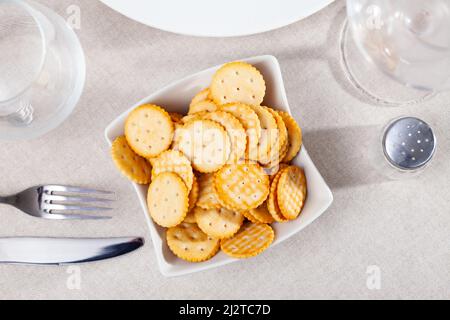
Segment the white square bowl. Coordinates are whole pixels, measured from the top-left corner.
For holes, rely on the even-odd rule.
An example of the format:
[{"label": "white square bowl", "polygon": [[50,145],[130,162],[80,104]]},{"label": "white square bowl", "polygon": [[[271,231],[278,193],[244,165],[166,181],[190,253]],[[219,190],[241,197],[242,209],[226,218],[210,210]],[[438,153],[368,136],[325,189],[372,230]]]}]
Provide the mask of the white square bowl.
[{"label": "white square bowl", "polygon": [[[124,134],[124,123],[130,111],[143,104],[150,103],[159,105],[173,112],[187,113],[190,101],[195,94],[209,85],[213,75],[220,66],[216,66],[185,78],[162,89],[137,103],[117,118],[106,128],[105,133],[107,141],[111,145],[115,138]],[[273,225],[277,237],[270,249],[292,236],[307,226],[320,216],[331,204],[333,200],[333,196],[329,188],[309,156],[304,145],[302,150],[293,163],[304,168],[308,184],[308,197],[301,215],[297,220],[282,224],[277,223]],[[148,187],[134,184],[140,202],[149,228],[161,273],[167,277],[184,275],[213,268],[237,261],[221,252],[212,259],[201,263],[188,263],[174,256],[166,245],[165,236],[165,230],[154,223],[150,217],[147,208],[146,199]],[[289,107],[278,60],[272,56],[266,55],[241,60],[254,65],[263,74],[267,87],[267,92],[264,104],[290,113]]]}]

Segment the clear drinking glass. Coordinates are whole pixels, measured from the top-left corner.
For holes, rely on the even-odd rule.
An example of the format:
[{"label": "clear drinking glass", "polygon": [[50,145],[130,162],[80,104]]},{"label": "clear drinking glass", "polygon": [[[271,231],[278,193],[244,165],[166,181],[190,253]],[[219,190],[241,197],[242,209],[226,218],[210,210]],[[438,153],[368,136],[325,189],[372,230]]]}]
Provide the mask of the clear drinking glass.
[{"label": "clear drinking glass", "polygon": [[47,8],[33,1],[13,0],[0,0],[0,139],[7,140],[35,138],[53,129],[65,120],[70,114],[78,101],[82,91],[85,79],[85,63],[83,51],[75,34],[63,18]]},{"label": "clear drinking glass", "polygon": [[362,94],[379,104],[392,105],[413,104],[433,96],[434,93],[450,89],[450,0],[347,0],[347,20],[341,35],[341,52],[344,69],[349,80]]}]

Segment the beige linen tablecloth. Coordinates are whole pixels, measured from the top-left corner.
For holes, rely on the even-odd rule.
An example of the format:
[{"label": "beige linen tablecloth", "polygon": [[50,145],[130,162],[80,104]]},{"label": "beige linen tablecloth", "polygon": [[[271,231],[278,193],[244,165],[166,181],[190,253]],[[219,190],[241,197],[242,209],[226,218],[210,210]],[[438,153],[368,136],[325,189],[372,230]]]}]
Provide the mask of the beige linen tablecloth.
[{"label": "beige linen tablecloth", "polygon": [[[0,206],[0,236],[76,236],[82,237],[136,235],[145,236],[147,243],[142,250],[118,259],[81,266],[80,270],[56,267],[0,266],[0,298],[28,299],[159,298],[233,299],[364,298],[450,298],[450,123],[449,94],[442,94],[430,101],[413,107],[389,108],[367,104],[358,99],[344,83],[339,66],[337,40],[344,2],[338,1],[312,17],[276,31],[248,37],[221,39],[186,37],[157,30],[127,19],[95,0],[38,0],[68,18],[75,5],[81,9],[81,27],[77,32],[85,51],[87,62],[87,80],[84,93],[74,113],[60,128],[37,140],[17,143],[0,142],[1,183],[0,194],[8,194],[38,183],[60,183],[90,186],[117,191],[118,199],[113,220],[105,222],[53,222],[31,218],[9,207]],[[280,60],[290,104],[305,133],[305,143],[311,156],[333,191],[335,200],[331,208],[310,226],[287,241],[257,258],[189,276],[167,279],[160,274],[145,221],[131,184],[115,170],[102,132],[111,120],[142,98],[176,80],[205,68],[228,61],[261,54],[272,54]],[[405,114],[416,115],[429,122],[437,131],[439,146],[434,163],[420,176],[412,180],[390,181],[377,174],[371,167],[368,154],[370,130],[393,118]],[[81,276],[79,283],[72,277]]]}]

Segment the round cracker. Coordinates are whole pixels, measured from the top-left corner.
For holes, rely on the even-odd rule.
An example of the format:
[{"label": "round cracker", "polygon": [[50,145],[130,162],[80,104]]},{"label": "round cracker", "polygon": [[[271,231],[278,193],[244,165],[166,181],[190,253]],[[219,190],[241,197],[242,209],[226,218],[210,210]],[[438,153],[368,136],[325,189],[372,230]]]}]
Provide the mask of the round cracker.
[{"label": "round cracker", "polygon": [[306,177],[303,169],[295,166],[291,166],[283,170],[283,171],[280,177],[277,189],[278,204],[282,214],[286,219],[293,220],[299,216],[305,204],[307,192],[307,186]]},{"label": "round cracker", "polygon": [[210,95],[214,102],[219,105],[236,102],[244,103],[254,105],[260,105],[264,99],[266,88],[264,79],[261,73],[254,67],[248,63],[240,62],[233,62],[224,65],[217,71],[213,77],[210,89]]},{"label": "round cracker", "polygon": [[179,175],[183,180],[187,187],[188,191],[191,191],[193,184],[194,179],[194,175],[192,167],[190,162],[184,155],[184,154],[177,150],[167,150],[159,155],[157,158],[152,158],[152,179],[164,172],[173,172]]},{"label": "round cracker", "polygon": [[244,164],[226,165],[215,174],[214,185],[217,196],[225,207],[233,210],[242,211],[246,210],[247,211],[256,208],[266,200],[269,193],[269,178],[258,164],[254,163],[242,163]]},{"label": "round cracker", "polygon": [[[182,119],[181,122],[174,122],[174,131],[173,140],[170,148],[172,149],[176,149],[176,144],[177,138],[182,130],[183,126]],[[151,159],[150,160],[151,162]]]},{"label": "round cracker", "polygon": [[195,95],[190,104],[190,107],[198,103],[206,100],[210,100],[209,97],[210,93],[210,89],[209,88],[205,88],[207,89],[204,89]]},{"label": "round cracker", "polygon": [[205,100],[196,103],[190,106],[188,114],[190,115],[195,114],[202,112],[213,112],[217,110],[218,110],[218,108],[216,104],[213,101],[209,100]]},{"label": "round cracker", "polygon": [[147,202],[150,215],[157,224],[163,227],[172,227],[181,223],[187,215],[189,203],[188,196],[188,191],[186,186],[182,179],[176,174],[172,172],[164,172],[153,179],[148,190]]},{"label": "round cracker", "polygon": [[216,122],[223,126],[230,138],[231,144],[231,152],[230,157],[227,163],[237,163],[245,155],[246,147],[247,143],[246,132],[243,126],[239,120],[231,114],[227,112],[223,111],[215,111],[217,112],[207,113],[201,117],[206,120],[211,120]]},{"label": "round cracker", "polygon": [[233,237],[221,241],[221,248],[224,253],[234,258],[248,258],[256,256],[260,254],[270,246],[274,240],[275,236],[274,230],[268,224],[260,224],[248,223]]},{"label": "round cracker", "polygon": [[200,229],[208,235],[214,238],[221,239],[229,238],[238,232],[242,225],[244,220],[244,216],[240,213],[223,208],[215,209],[203,209],[199,207],[194,208],[195,219]]},{"label": "round cracker", "polygon": [[125,137],[121,136],[114,141],[112,145],[111,152],[112,158],[116,166],[120,171],[124,175],[132,181],[138,184],[146,184],[150,183],[151,179],[151,166],[149,162],[144,158],[136,154],[130,147],[127,142]]},{"label": "round cracker", "polygon": [[196,205],[204,209],[209,209],[218,208],[222,207],[217,197],[214,186],[214,174],[210,173],[211,174],[204,174],[200,176],[198,181],[199,187],[199,194],[198,199]]},{"label": "round cracker", "polygon": [[269,172],[273,170],[272,168],[285,167],[289,165],[285,163],[282,163],[282,160],[286,155],[288,151],[289,146],[286,142],[284,146],[281,150],[278,154],[278,155],[273,154],[273,157],[270,163],[264,166],[264,168],[267,170],[265,171],[269,170]]},{"label": "round cracker", "polygon": [[197,120],[199,119],[190,121],[184,125],[182,130],[177,136],[176,146],[180,151],[184,153],[191,162],[194,168],[198,171],[204,173],[214,172],[220,169],[229,159],[231,150],[231,144],[230,139],[224,128],[216,122],[208,120]]},{"label": "round cracker", "polygon": [[186,216],[183,222],[184,223],[196,223],[196,221],[194,211],[190,211]]},{"label": "round cracker", "polygon": [[208,114],[207,113],[206,111],[202,111],[197,113],[187,115],[182,118],[181,121],[184,125],[185,124],[193,120],[195,120],[202,119],[204,115]]},{"label": "round cracker", "polygon": [[274,178],[271,184],[269,196],[267,202],[267,207],[269,212],[272,216],[276,222],[278,222],[283,223],[288,221],[283,215],[280,209],[278,204],[277,189],[278,185],[281,175],[287,168],[285,168],[277,173]]},{"label": "round cracker", "polygon": [[197,180],[197,179],[194,174],[193,179],[193,181],[192,188],[189,193],[189,211],[192,211],[196,205],[199,195],[199,186]]},{"label": "round cracker", "polygon": [[277,111],[269,107],[265,107],[272,115],[276,121],[278,127],[279,137],[278,148],[278,152],[274,152],[277,150],[271,150],[270,162],[269,166],[274,166],[280,163],[285,156],[287,152],[288,142],[288,132],[285,124],[282,118]]},{"label": "round cracker", "polygon": [[289,165],[281,163],[281,164],[275,166],[270,168],[264,168],[266,173],[267,174],[269,175],[270,183],[272,183],[277,174],[282,170],[288,167]]},{"label": "round cracker", "polygon": [[271,158],[269,163],[262,166],[267,170],[269,170],[269,173],[272,169],[270,168],[275,168],[279,167],[283,165],[287,166],[287,164],[285,163],[281,163],[283,158],[284,158],[287,153],[288,149],[288,145],[286,142],[285,145],[280,152],[278,152],[271,154]]},{"label": "round cracker", "polygon": [[267,206],[267,202],[265,202],[257,208],[255,209],[251,209],[251,210],[247,212],[259,223],[265,223],[270,224],[276,221],[274,219],[268,210]]},{"label": "round cracker", "polygon": [[243,216],[248,220],[253,223],[258,224],[256,223],[261,223],[258,219],[251,214],[250,211],[242,211]]},{"label": "round cracker", "polygon": [[260,162],[260,163],[265,165],[271,162],[271,153],[273,152],[276,154],[279,150],[279,135],[278,126],[275,119],[269,111],[265,107],[259,106],[250,106],[256,113],[260,121],[261,127],[261,136],[258,142],[258,148],[249,154],[249,159]]},{"label": "round cracker", "polygon": [[182,114],[174,112],[169,112],[170,117],[173,123],[180,123],[182,119],[184,116]]},{"label": "round cracker", "polygon": [[295,158],[299,152],[301,148],[302,144],[302,131],[298,124],[292,116],[286,112],[278,111],[284,122],[288,131],[288,149],[285,156],[281,162],[289,162]]},{"label": "round cracker", "polygon": [[167,229],[166,237],[168,246],[173,253],[179,258],[189,262],[200,262],[208,260],[215,256],[219,250],[220,246],[220,240],[212,238],[204,233],[196,224],[183,223],[178,226]]},{"label": "round cracker", "polygon": [[223,111],[230,113],[240,121],[246,131],[248,140],[247,143],[246,154],[247,156],[254,153],[258,150],[259,139],[261,138],[262,133],[261,124],[259,118],[257,114],[250,106],[240,103],[232,103],[230,104],[223,105],[219,108]]},{"label": "round cracker", "polygon": [[283,160],[287,155],[290,149],[290,144],[288,143],[286,143],[285,146],[280,153],[279,160],[279,162],[282,162]]},{"label": "round cracker", "polygon": [[170,147],[174,134],[174,126],[169,114],[165,110],[158,106],[150,104],[146,104],[137,108],[130,113],[125,123],[125,135],[129,145],[135,152],[143,157],[148,158],[155,157]]}]

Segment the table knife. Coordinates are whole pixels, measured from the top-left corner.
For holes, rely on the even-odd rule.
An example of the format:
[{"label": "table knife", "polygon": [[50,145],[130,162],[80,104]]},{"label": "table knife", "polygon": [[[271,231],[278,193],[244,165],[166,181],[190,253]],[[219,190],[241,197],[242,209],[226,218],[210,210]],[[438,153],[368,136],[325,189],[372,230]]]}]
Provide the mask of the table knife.
[{"label": "table knife", "polygon": [[0,264],[19,264],[42,265],[62,265],[84,263],[108,259],[123,255],[133,251],[143,246],[144,242],[143,238],[134,237],[112,238],[43,238],[21,237],[9,237],[7,238],[0,238]]}]

